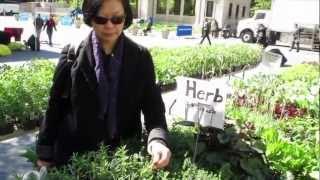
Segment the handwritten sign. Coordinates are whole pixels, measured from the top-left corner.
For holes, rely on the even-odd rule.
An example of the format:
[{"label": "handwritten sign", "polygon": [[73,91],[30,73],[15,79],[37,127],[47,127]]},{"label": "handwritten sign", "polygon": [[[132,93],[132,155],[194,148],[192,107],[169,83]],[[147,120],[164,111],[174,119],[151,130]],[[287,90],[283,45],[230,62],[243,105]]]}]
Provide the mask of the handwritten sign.
[{"label": "handwritten sign", "polygon": [[204,127],[214,127],[218,128],[223,129],[224,125],[225,116],[226,88],[223,83],[213,82],[209,82],[204,80],[200,80],[192,78],[182,77],[177,77],[177,87],[178,101],[180,101],[179,106],[184,106],[184,118],[186,121],[197,122]]}]

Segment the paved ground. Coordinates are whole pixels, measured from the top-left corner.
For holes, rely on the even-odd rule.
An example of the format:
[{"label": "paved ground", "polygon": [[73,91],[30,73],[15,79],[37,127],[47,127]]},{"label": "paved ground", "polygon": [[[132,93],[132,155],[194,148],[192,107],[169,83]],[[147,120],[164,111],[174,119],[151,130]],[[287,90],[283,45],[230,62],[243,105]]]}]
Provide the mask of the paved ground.
[{"label": "paved ground", "polygon": [[27,149],[34,145],[35,139],[35,135],[33,134],[28,134],[23,136],[22,136],[4,141],[0,142],[0,178],[1,180],[5,180],[9,178],[9,175],[12,175],[24,173],[32,169],[32,164],[29,162],[27,162],[27,159],[21,156],[26,150]]},{"label": "paved ground", "polygon": [[[72,27],[63,27],[59,26],[57,32],[54,33],[54,44],[52,48],[46,44],[47,38],[45,33],[42,34],[42,43],[40,52],[27,51],[14,53],[12,56],[6,57],[0,57],[0,66],[2,63],[9,64],[20,64],[35,58],[47,58],[56,62],[62,47],[69,42],[79,41],[85,37],[90,30],[89,28],[84,26],[80,29],[76,29]],[[9,175],[15,172],[22,173],[32,169],[32,165],[27,162],[25,158],[20,157],[21,153],[25,152],[26,149],[34,144],[35,140],[35,134],[28,134],[23,136],[0,142],[0,180],[4,179],[8,179]],[[135,41],[147,47],[161,46],[168,47],[174,47],[190,45],[197,45],[200,41],[199,34],[194,37],[184,38],[175,37],[174,33],[170,33],[169,39],[162,39],[160,33],[153,32],[148,36],[134,36],[128,35]],[[292,65],[301,63],[304,61],[318,61],[319,54],[311,51],[302,51],[298,53],[294,52],[289,52],[287,47],[278,47],[288,60],[287,65]],[[167,110],[176,96],[175,90],[170,92],[163,93],[163,97]],[[32,23],[30,26],[30,22],[26,22],[22,25],[27,28],[23,35],[23,39],[26,39],[32,32]],[[242,43],[237,39],[231,39],[225,40],[221,39],[217,39],[212,42],[225,44],[238,43]],[[1,25],[0,23],[0,31],[7,21],[3,21],[0,16]],[[248,72],[248,74],[254,74],[258,72],[257,68]],[[276,72],[279,67],[275,69],[269,69],[270,73]],[[269,47],[266,49],[275,48],[273,47]],[[10,24],[13,25],[17,26],[17,24]]]}]

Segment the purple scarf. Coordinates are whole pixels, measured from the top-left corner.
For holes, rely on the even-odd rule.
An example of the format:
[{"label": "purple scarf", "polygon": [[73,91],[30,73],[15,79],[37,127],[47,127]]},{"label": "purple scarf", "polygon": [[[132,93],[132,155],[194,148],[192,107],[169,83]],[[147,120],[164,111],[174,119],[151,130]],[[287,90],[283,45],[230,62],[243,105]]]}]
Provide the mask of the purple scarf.
[{"label": "purple scarf", "polygon": [[[102,58],[102,52],[103,48],[97,37],[95,32],[93,30],[91,38],[92,40],[93,53],[95,64],[95,71],[97,79],[98,85],[98,95],[100,102],[99,118],[107,120],[108,132],[108,138],[114,138],[117,134],[117,105],[118,87],[120,76],[120,71],[122,62],[123,52],[123,39],[124,41],[123,35],[120,35],[119,39],[110,57],[110,72],[107,74],[111,77],[106,77],[105,68],[104,70],[103,61],[106,60]],[[107,117],[107,119],[104,118]]]}]

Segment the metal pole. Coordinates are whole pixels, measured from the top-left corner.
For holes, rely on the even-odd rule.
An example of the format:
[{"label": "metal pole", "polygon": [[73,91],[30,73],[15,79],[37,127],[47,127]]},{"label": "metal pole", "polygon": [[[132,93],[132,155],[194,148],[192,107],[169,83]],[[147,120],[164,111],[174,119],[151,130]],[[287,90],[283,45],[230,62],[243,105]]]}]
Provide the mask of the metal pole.
[{"label": "metal pole", "polygon": [[[35,38],[36,36],[35,41],[35,50],[37,51],[39,45],[38,42],[38,38],[40,43],[40,37],[38,37],[37,28],[37,16],[35,12],[35,16],[34,20],[35,24],[34,22],[35,34]],[[40,47],[39,48],[40,50]]]},{"label": "metal pole", "polygon": [[152,13],[151,14],[154,19],[154,0],[152,0]]},{"label": "metal pole", "polygon": [[78,18],[78,14],[79,4],[79,0],[76,0],[76,9],[75,16],[76,14],[75,18],[77,19]]}]

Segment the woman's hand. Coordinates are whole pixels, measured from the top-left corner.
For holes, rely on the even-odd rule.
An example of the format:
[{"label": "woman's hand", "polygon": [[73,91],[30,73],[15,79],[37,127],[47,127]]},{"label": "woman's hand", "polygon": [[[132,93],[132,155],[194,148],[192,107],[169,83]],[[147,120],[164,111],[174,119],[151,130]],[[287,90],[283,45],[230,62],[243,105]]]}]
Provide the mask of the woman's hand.
[{"label": "woman's hand", "polygon": [[171,158],[171,153],[170,149],[163,144],[157,141],[158,140],[154,140],[150,142],[148,146],[148,152],[152,157],[152,165],[154,169],[160,169],[165,167],[168,166],[169,163]]},{"label": "woman's hand", "polygon": [[47,167],[48,168],[53,166],[53,162],[41,160],[39,158],[37,161],[37,165],[39,168],[43,167]]}]

